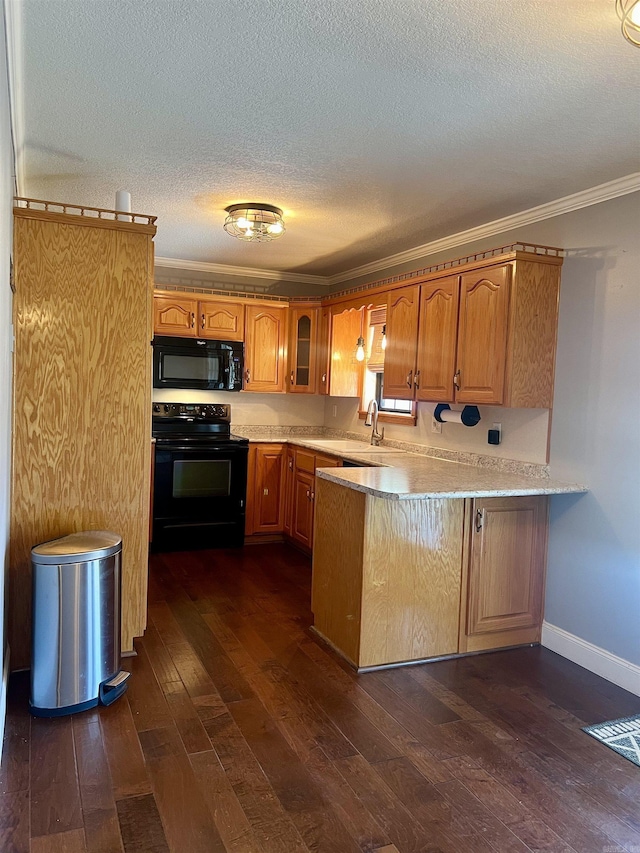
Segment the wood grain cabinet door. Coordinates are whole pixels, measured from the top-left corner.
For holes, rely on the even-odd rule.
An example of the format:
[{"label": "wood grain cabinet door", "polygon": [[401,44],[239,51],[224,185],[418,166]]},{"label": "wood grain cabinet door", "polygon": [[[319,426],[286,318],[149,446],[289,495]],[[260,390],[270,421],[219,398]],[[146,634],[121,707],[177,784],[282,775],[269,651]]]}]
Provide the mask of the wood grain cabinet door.
[{"label": "wood grain cabinet door", "polygon": [[328,306],[320,309],[319,314],[319,321],[317,341],[317,392],[322,395],[326,395],[329,393],[330,359],[331,317],[331,310]]},{"label": "wood grain cabinet door", "polygon": [[285,392],[287,308],[266,306],[255,306],[251,305],[246,307],[245,364],[245,375],[244,390],[256,392]]},{"label": "wood grain cabinet door", "polygon": [[286,449],[285,456],[284,493],[284,508],[283,527],[284,533],[290,536],[292,531],[293,519],[294,486],[295,478],[295,448],[288,445]]},{"label": "wood grain cabinet door", "polygon": [[187,337],[196,337],[198,333],[197,320],[198,304],[197,300],[181,297],[174,297],[154,296],[154,334]]},{"label": "wood grain cabinet door", "polygon": [[364,362],[358,362],[355,357],[358,338],[363,334],[363,309],[348,309],[331,314],[331,325],[329,395],[344,397],[359,397],[362,380]]},{"label": "wood grain cabinet door", "polygon": [[284,445],[258,445],[255,450],[255,483],[253,512],[254,518],[253,533],[275,533],[283,531],[284,477],[285,449]]},{"label": "wood grain cabinet door", "polygon": [[386,328],[386,346],[384,364],[384,397],[400,399],[414,399],[414,380],[416,365],[416,354],[420,300],[420,286],[415,286],[390,291],[387,305]]},{"label": "wood grain cabinet door", "polygon": [[508,323],[510,278],[511,268],[507,264],[461,275],[461,282],[456,375],[456,402],[482,404],[502,404],[504,397]]},{"label": "wood grain cabinet door", "polygon": [[315,480],[314,475],[298,469],[295,474],[294,493],[294,508],[292,532],[292,537],[302,545],[311,549],[313,537],[313,507]]},{"label": "wood grain cabinet door", "polygon": [[[452,402],[454,398],[454,375],[456,368],[456,352],[460,280],[459,276],[451,276],[423,285],[420,291],[420,302],[418,344],[414,383],[416,387],[416,401]],[[385,393],[388,386],[385,379]]]},{"label": "wood grain cabinet door", "polygon": [[242,341],[244,337],[244,304],[231,302],[200,301],[198,305],[198,335],[203,338],[217,340]]},{"label": "wood grain cabinet door", "polygon": [[316,365],[318,320],[318,308],[290,308],[289,377],[289,384],[288,391],[295,393],[305,393],[312,394],[316,392],[317,369]]},{"label": "wood grain cabinet door", "polygon": [[[475,499],[471,503],[468,587],[466,614],[466,634],[470,639],[468,646],[460,651],[469,651],[535,641],[539,638],[542,615],[547,533],[547,513],[548,499],[544,496],[520,496],[516,497]],[[523,637],[522,629],[530,629],[530,635]]]}]

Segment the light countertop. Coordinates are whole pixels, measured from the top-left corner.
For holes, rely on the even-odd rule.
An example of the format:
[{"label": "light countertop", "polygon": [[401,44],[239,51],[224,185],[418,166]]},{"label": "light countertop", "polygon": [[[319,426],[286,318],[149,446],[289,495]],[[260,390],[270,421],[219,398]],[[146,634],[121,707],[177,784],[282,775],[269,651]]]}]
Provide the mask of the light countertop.
[{"label": "light countertop", "polygon": [[588,491],[584,485],[561,482],[543,477],[535,477],[491,467],[476,466],[383,446],[374,447],[364,442],[307,435],[271,436],[266,431],[264,435],[252,435],[250,441],[264,443],[288,443],[356,462],[366,467],[317,469],[316,476],[358,491],[391,500],[490,497],[528,495],[546,495],[580,493]]}]

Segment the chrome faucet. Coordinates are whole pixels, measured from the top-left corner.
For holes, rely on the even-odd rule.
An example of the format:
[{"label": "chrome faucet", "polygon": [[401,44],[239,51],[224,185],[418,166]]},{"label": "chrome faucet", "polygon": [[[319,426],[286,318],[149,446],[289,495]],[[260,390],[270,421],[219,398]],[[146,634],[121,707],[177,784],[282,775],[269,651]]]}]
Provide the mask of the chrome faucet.
[{"label": "chrome faucet", "polygon": [[384,426],[381,432],[378,432],[378,417],[379,413],[377,401],[373,399],[369,401],[366,418],[364,424],[366,426],[372,426],[371,445],[378,446],[384,437]]}]

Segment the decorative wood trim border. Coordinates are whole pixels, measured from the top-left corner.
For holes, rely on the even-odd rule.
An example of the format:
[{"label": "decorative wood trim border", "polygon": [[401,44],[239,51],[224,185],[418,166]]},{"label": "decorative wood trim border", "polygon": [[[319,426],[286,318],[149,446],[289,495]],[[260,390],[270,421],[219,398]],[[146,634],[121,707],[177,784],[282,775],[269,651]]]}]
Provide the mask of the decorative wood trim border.
[{"label": "decorative wood trim border", "polygon": [[17,196],[14,199],[14,212],[18,215],[28,216],[29,213],[60,215],[70,217],[104,221],[110,225],[117,223],[154,226],[158,217],[145,214],[99,208],[89,206],[50,201]]},{"label": "decorative wood trim border", "polygon": [[634,694],[640,697],[640,666],[636,665],[545,621],[543,622],[541,644],[545,647]]}]

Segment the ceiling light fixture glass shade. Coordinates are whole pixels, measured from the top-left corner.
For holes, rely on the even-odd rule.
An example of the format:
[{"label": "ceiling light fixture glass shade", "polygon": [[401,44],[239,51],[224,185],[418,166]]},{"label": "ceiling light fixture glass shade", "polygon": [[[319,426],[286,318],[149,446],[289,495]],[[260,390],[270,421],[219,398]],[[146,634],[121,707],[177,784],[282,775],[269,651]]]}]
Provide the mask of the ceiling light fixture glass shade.
[{"label": "ceiling light fixture glass shade", "polygon": [[282,210],[272,205],[252,202],[231,205],[226,208],[227,216],[224,223],[224,228],[227,233],[241,240],[255,242],[265,242],[273,240],[281,236],[285,232]]},{"label": "ceiling light fixture glass shade", "polygon": [[616,11],[622,23],[621,28],[623,36],[633,45],[640,47],[640,0],[616,0]]}]

